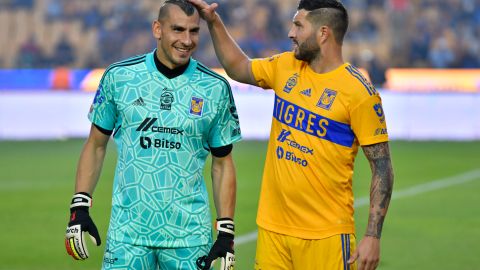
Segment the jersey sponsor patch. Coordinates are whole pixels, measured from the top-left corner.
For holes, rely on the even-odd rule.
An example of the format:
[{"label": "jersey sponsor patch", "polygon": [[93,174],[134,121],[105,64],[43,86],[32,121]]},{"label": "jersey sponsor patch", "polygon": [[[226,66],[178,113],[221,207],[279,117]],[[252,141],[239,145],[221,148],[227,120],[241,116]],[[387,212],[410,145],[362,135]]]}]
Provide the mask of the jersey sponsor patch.
[{"label": "jersey sponsor patch", "polygon": [[336,97],[337,93],[336,91],[331,89],[325,88],[316,106],[327,110],[331,110],[330,109]]},{"label": "jersey sponsor patch", "polygon": [[377,128],[375,131],[374,136],[381,135],[388,135],[388,132],[386,128]]},{"label": "jersey sponsor patch", "polygon": [[191,99],[190,114],[194,115],[201,116],[202,114],[203,109],[204,101],[202,98],[192,97]]},{"label": "jersey sponsor patch", "polygon": [[285,143],[291,147],[297,149],[306,154],[310,154],[313,155],[313,148],[310,148],[299,143],[288,138],[291,134],[291,131],[290,131],[283,129],[282,130],[276,140],[282,143]]}]

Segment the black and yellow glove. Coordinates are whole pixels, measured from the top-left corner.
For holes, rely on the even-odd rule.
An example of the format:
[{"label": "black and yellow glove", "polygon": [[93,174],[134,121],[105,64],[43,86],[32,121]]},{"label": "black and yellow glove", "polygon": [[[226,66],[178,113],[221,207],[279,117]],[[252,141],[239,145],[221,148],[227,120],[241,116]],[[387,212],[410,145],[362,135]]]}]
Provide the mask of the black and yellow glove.
[{"label": "black and yellow glove", "polygon": [[71,216],[66,230],[65,243],[67,253],[77,260],[83,260],[88,259],[89,255],[85,239],[85,232],[88,232],[91,240],[98,246],[102,243],[96,226],[89,215],[89,208],[91,207],[92,197],[87,193],[82,192],[74,194],[70,207]]},{"label": "black and yellow glove", "polygon": [[217,240],[216,240],[207,256],[203,256],[197,259],[196,263],[198,268],[201,270],[208,270],[212,267],[213,263],[217,258],[221,258],[221,270],[233,270],[235,262],[234,249],[234,221],[230,218],[221,218],[216,220],[216,230],[218,231]]}]

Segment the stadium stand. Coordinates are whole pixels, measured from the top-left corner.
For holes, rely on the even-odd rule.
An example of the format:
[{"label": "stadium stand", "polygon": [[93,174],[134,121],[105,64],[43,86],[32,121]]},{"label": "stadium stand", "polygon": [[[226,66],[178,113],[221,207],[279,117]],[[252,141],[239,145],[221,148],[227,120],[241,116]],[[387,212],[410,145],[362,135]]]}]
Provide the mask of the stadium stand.
[{"label": "stadium stand", "polygon": [[[155,19],[159,4],[157,0],[3,0],[0,3],[0,40],[4,41],[0,53],[0,68],[54,68],[59,66],[73,68],[101,68],[133,54],[140,54],[151,50],[155,45],[150,33],[151,21]],[[419,67],[424,68],[480,68],[480,0],[447,0],[443,1],[429,0],[343,0],[350,13],[350,29],[347,35],[344,52],[346,60],[367,70],[374,84],[381,85],[385,82],[385,70],[389,68]],[[297,0],[218,0],[221,6],[219,10],[232,34],[246,52],[252,57],[260,57],[291,49],[287,35]],[[219,66],[204,26],[196,58],[212,67]]]}]

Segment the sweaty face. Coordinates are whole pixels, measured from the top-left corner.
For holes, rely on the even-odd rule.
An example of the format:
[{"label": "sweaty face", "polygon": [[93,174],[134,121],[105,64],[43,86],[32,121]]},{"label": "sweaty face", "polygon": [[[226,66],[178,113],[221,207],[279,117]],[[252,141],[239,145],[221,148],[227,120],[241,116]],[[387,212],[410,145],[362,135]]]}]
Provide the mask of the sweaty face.
[{"label": "sweaty face", "polygon": [[153,25],[153,32],[154,36],[157,40],[157,55],[160,61],[168,67],[172,69],[184,65],[188,63],[189,59],[196,48],[199,36],[199,15],[197,11],[190,16],[186,15],[177,5],[171,5],[168,11],[168,15],[160,21],[155,21]]},{"label": "sweaty face", "polygon": [[305,61],[309,63],[313,60],[320,55],[320,47],[317,42],[316,37],[316,33],[314,30],[313,26],[306,18],[307,12],[304,10],[298,10],[293,19],[293,23],[292,27],[289,32],[288,36],[292,40],[293,44],[293,50],[294,54],[297,59]]}]

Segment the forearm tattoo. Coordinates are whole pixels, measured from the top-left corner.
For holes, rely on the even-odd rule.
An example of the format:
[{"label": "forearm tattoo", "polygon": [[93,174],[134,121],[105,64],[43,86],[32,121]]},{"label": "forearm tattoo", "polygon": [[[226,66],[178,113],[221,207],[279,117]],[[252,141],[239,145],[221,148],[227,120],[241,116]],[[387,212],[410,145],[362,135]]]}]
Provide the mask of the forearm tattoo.
[{"label": "forearm tattoo", "polygon": [[369,161],[372,171],[372,179],[370,191],[370,203],[369,218],[366,236],[371,236],[376,238],[380,238],[383,224],[391,198],[393,186],[393,171],[391,163],[389,147],[387,142],[365,146],[363,148],[365,155]]}]

